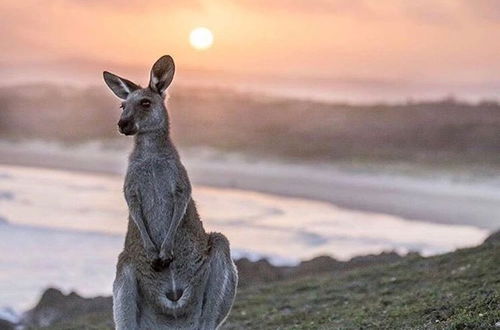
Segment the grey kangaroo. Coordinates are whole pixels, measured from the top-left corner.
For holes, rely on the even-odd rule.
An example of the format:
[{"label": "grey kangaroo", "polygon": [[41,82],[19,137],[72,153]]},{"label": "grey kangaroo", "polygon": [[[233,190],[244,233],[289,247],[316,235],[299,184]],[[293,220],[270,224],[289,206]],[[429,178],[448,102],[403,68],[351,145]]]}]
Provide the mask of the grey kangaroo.
[{"label": "grey kangaroo", "polygon": [[135,145],[130,157],[124,185],[124,194],[129,210],[128,228],[123,251],[119,256],[113,290],[114,305],[113,310],[116,329],[216,329],[221,325],[229,313],[235,297],[238,278],[235,266],[231,258],[228,239],[220,233],[206,233],[191,197],[191,186],[187,173],[169,136],[169,117],[164,103],[165,91],[172,81],[175,69],[173,58],[167,55],[160,58],[153,66],[148,87],[143,88],[126,79],[104,71],[104,79],[109,88],[121,99],[123,112],[118,123],[119,131],[125,135],[135,135]]}]

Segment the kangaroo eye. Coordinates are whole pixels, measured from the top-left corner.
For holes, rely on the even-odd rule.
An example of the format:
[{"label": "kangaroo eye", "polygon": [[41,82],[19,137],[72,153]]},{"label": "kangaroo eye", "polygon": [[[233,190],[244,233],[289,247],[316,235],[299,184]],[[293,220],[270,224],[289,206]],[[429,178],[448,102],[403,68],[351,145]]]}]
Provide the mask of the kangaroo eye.
[{"label": "kangaroo eye", "polygon": [[151,103],[151,101],[147,99],[144,99],[140,101],[141,106],[146,107],[146,108],[150,107]]}]

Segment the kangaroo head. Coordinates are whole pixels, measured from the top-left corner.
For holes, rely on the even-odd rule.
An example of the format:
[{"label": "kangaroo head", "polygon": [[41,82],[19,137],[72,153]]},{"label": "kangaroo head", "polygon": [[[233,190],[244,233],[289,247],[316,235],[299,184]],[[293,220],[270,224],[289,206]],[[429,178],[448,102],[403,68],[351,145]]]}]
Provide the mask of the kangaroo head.
[{"label": "kangaroo head", "polygon": [[129,135],[151,132],[168,128],[168,115],[164,103],[165,91],[172,81],[175,70],[174,62],[171,56],[165,55],[156,61],[151,70],[149,86],[144,88],[126,79],[105,71],[103,76],[106,83],[116,96],[123,100],[121,107],[123,111],[118,124],[119,130],[122,134]]}]

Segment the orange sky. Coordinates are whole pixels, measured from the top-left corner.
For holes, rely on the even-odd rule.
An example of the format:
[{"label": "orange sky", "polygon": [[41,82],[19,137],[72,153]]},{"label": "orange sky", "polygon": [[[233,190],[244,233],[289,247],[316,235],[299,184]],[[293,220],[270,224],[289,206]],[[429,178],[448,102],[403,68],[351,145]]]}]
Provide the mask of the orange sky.
[{"label": "orange sky", "polygon": [[[139,0],[45,0],[3,0],[0,4],[0,66],[7,67],[38,66],[51,65],[57,67],[58,62],[91,63],[114,63],[137,66],[150,65],[153,60],[165,53],[173,54],[179,66],[188,69],[203,69],[229,72],[302,77],[340,77],[366,79],[406,80],[432,82],[475,82],[498,81],[500,76],[500,1],[492,0],[241,0],[156,0],[147,2]],[[215,45],[207,51],[196,51],[189,46],[188,37],[190,30],[198,26],[206,26],[214,32]]]}]

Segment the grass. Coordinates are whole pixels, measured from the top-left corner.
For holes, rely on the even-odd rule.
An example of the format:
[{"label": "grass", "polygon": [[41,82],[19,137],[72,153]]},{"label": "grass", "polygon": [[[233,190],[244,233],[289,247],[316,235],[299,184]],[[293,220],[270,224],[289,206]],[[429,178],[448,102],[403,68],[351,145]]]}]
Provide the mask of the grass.
[{"label": "grass", "polygon": [[[231,314],[223,328],[228,329],[427,329],[482,329],[495,328],[495,324],[500,321],[500,242],[484,244],[475,248],[465,249],[443,255],[427,258],[410,256],[397,263],[341,273],[326,274],[289,281],[251,287],[240,290]],[[112,324],[110,315],[83,316],[70,324],[61,324],[51,329],[111,329]]]},{"label": "grass", "polygon": [[411,257],[394,264],[349,272],[344,274],[305,278],[300,280],[254,288],[240,292],[238,300],[226,325],[226,329],[428,329],[482,329],[493,328],[500,318],[500,245],[486,244],[479,247],[430,258]]}]

